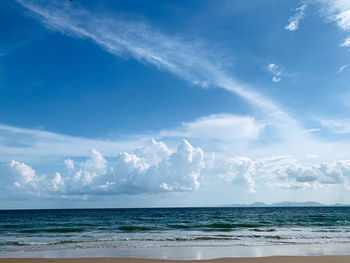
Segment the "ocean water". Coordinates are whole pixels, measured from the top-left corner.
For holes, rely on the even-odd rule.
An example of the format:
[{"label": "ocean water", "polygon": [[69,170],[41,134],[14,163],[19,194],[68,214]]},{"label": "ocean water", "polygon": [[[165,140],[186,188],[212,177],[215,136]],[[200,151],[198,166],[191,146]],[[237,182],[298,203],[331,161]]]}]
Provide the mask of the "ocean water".
[{"label": "ocean water", "polygon": [[350,244],[350,207],[304,207],[270,208],[171,208],[127,209],[71,209],[49,210],[0,210],[0,253],[22,251],[40,251],[78,249],[172,247],[219,247],[274,246],[290,244],[298,245],[309,244]]}]

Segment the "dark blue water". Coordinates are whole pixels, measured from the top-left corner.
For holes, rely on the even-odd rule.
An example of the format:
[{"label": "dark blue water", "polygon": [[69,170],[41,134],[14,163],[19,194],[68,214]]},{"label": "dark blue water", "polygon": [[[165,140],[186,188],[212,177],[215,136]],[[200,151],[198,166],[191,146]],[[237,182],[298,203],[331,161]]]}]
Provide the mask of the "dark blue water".
[{"label": "dark blue water", "polygon": [[0,251],[11,251],[42,250],[77,248],[145,247],[174,246],[235,246],[297,244],[346,243],[350,243],[350,207],[302,207],[300,208],[166,208],[144,209],[84,209],[50,210],[22,210],[0,211]]}]

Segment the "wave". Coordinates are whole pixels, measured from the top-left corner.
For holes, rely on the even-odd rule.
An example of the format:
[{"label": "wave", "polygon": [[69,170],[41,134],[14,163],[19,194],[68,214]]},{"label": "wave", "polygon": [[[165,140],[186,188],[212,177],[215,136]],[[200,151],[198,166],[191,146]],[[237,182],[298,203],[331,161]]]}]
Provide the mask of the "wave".
[{"label": "wave", "polygon": [[154,230],[157,228],[147,226],[131,225],[126,225],[124,226],[120,226],[119,229],[123,231],[129,232],[138,231],[147,231]]},{"label": "wave", "polygon": [[22,230],[19,232],[24,233],[40,233],[44,232],[51,233],[65,233],[78,232],[82,232],[88,230],[84,228],[44,228],[42,229],[28,229]]},{"label": "wave", "polygon": [[185,237],[163,238],[127,238],[105,239],[83,240],[62,240],[50,242],[51,241],[45,242],[35,242],[13,241],[5,242],[0,244],[0,245],[21,246],[50,246],[70,244],[96,243],[100,246],[102,244],[106,245],[109,243],[114,244],[112,243],[125,242],[146,241],[165,242],[163,241],[176,242],[201,241],[222,240],[239,240],[238,238],[226,237],[201,236],[200,236],[195,237]]},{"label": "wave", "polygon": [[236,224],[228,223],[214,223],[212,224],[204,225],[200,225],[200,227],[217,228],[223,229],[227,228],[247,228],[258,227],[262,225],[254,224],[240,223]]},{"label": "wave", "polygon": [[277,230],[275,229],[265,229],[253,228],[255,229],[251,229],[248,231],[261,232],[274,232]]},{"label": "wave", "polygon": [[211,224],[207,224],[199,225],[195,226],[195,228],[198,228],[203,231],[208,232],[215,232],[219,231],[222,232],[226,232],[233,231],[246,228],[256,228],[261,226],[262,225],[254,224],[247,224],[243,223],[239,224],[221,223],[215,223]]},{"label": "wave", "polygon": [[19,226],[20,225],[7,224],[0,227],[7,228],[18,228]]},{"label": "wave", "polygon": [[235,223],[223,223],[219,222],[221,223],[201,224],[194,225],[178,224],[173,224],[167,225],[168,228],[177,229],[185,229],[189,230],[196,229],[200,229],[206,231],[211,231],[209,230],[215,231],[220,230],[222,231],[235,229],[242,228],[248,228],[259,227],[263,225],[255,224],[239,223],[233,224]]},{"label": "wave", "polygon": [[266,239],[276,239],[278,240],[283,239],[287,239],[289,238],[282,237],[278,235],[272,235],[274,236],[268,235],[238,235],[235,237],[241,238],[245,238],[254,239],[258,238],[259,239],[263,238]]},{"label": "wave", "polygon": [[169,228],[178,229],[191,229],[192,227],[191,225],[177,224],[171,224],[166,226]]},{"label": "wave", "polygon": [[61,241],[49,242],[19,242],[21,241],[8,242],[7,245],[20,246],[34,246],[51,245],[70,244],[79,243],[84,243],[89,241],[83,240],[59,240]]}]

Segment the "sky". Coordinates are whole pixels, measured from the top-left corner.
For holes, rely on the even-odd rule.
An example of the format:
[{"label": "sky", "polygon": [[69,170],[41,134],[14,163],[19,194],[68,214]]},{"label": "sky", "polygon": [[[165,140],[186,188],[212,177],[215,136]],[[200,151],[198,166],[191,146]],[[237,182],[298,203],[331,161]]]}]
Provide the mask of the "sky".
[{"label": "sky", "polygon": [[346,0],[245,0],[196,0],[128,1],[117,0],[83,1],[6,0],[0,2],[0,209],[17,208],[136,207],[217,206],[237,203],[295,201],[317,201],[328,204],[350,202],[350,2]]}]

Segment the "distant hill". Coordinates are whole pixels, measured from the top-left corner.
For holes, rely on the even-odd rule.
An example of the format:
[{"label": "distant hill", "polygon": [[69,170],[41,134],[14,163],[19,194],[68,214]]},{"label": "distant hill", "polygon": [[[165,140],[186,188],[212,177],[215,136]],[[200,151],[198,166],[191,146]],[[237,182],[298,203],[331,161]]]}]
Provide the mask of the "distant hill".
[{"label": "distant hill", "polygon": [[327,205],[317,202],[312,201],[309,201],[305,202],[280,202],[271,204],[270,206],[275,207],[306,207],[304,206],[311,207],[325,206]]},{"label": "distant hill", "polygon": [[249,204],[236,204],[226,205],[226,207],[314,207],[333,206],[350,206],[350,205],[346,204],[341,204],[337,203],[333,205],[328,205],[318,202],[313,201],[301,202],[292,202],[286,201],[284,202],[278,202],[270,204],[267,204],[263,202],[256,202]]}]

